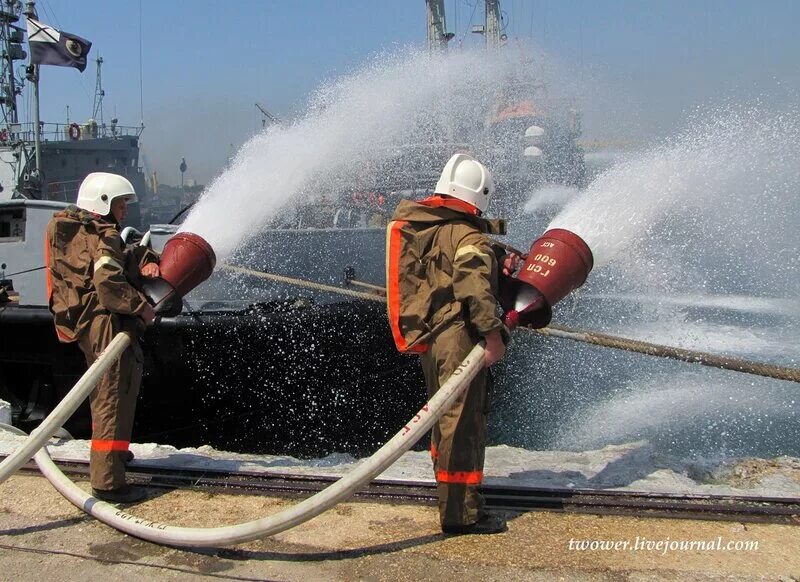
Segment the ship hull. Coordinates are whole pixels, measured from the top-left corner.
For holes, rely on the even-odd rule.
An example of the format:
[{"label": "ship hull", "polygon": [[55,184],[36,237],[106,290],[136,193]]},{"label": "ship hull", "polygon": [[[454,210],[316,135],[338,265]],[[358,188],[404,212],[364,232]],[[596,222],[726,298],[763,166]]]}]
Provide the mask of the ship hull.
[{"label": "ship hull", "polygon": [[[321,306],[281,304],[254,307],[240,311],[208,313],[165,319],[149,329],[142,340],[145,362],[133,439],[138,442],[160,442],[180,447],[206,444],[228,450],[318,457],[334,451],[362,455],[381,445],[425,401],[424,382],[417,358],[399,355],[394,348],[381,304],[346,302]],[[16,424],[30,431],[68,391],[86,368],[83,356],[76,346],[57,343],[49,312],[41,308],[7,307],[0,315],[3,333],[0,339],[1,397],[12,402]],[[75,438],[90,436],[88,406],[84,405],[64,426]]]}]

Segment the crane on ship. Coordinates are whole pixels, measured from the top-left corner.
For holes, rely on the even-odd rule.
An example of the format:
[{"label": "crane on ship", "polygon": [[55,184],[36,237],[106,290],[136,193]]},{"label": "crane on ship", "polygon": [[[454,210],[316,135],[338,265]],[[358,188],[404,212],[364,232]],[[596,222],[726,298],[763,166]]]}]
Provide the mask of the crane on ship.
[{"label": "crane on ship", "polygon": [[254,106],[261,112],[262,116],[262,128],[265,128],[268,120],[269,120],[271,124],[280,124],[281,120],[277,117],[272,114],[261,105],[257,101]]}]

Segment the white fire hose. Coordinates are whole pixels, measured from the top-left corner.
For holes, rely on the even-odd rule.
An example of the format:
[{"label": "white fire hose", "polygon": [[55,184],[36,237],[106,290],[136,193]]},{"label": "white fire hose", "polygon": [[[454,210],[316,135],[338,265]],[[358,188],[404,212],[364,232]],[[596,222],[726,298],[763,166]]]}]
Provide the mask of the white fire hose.
[{"label": "white fire hose", "polygon": [[[180,546],[206,547],[246,542],[279,533],[307,521],[348,498],[385,470],[416,443],[451,406],[485,365],[484,342],[477,344],[434,396],[402,429],[375,453],[333,484],[309,498],[274,515],[236,525],[208,528],[193,528],[173,526],[139,518],[124,512],[112,505],[92,497],[75,484],[58,469],[43,446],[88,394],[102,371],[93,373],[93,380],[87,378],[95,366],[104,371],[121,353],[131,340],[120,339],[124,334],[119,334],[61,403],[32,435],[0,467],[10,474],[30,458],[24,451],[38,451],[34,459],[42,473],[61,494],[78,507],[104,523],[128,534],[156,543]],[[16,466],[9,471],[5,466],[12,457]],[[79,400],[77,394],[79,389],[84,394]],[[61,407],[67,399],[71,403]],[[51,425],[56,428],[49,432]]]},{"label": "white fire hose", "polygon": [[0,484],[12,475],[23,465],[34,456],[63,425],[90,394],[100,378],[119,357],[130,344],[131,339],[128,333],[122,332],[117,335],[50,414],[31,434],[21,447],[8,456],[0,465]]}]

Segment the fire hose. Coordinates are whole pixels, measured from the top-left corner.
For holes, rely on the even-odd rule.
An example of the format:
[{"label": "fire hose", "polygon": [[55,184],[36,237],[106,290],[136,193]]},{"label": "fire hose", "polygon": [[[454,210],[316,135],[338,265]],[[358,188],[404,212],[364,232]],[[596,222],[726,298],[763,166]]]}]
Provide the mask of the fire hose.
[{"label": "fire hose", "polygon": [[[0,465],[0,483],[12,474],[35,453],[37,465],[58,491],[78,507],[105,523],[126,533],[158,543],[192,546],[211,546],[249,541],[281,532],[314,517],[347,498],[386,469],[421,438],[467,387],[484,363],[484,350],[482,342],[476,346],[437,393],[408,424],[373,455],[331,486],[302,502],[275,515],[241,524],[214,528],[190,528],[171,526],[137,518],[89,495],[71,481],[55,466],[44,448],[46,442],[62,425],[90,393],[99,378],[130,344],[131,338],[124,333],[117,336],[56,408],[32,435]],[[575,330],[553,327],[539,332],[602,346],[695,362],[707,365],[769,376],[792,381],[800,381],[800,370],[725,358],[718,356]],[[283,283],[385,303],[385,297],[258,271],[226,265],[227,270]]]},{"label": "fire hose", "polygon": [[97,383],[99,379],[130,345],[131,339],[127,333],[122,332],[115,337],[69,392],[48,416],[31,434],[24,444],[5,459],[0,465],[0,484],[13,474],[23,465],[34,456],[63,425],[89,395]]},{"label": "fire hose", "polygon": [[[135,517],[89,495],[64,475],[51,459],[46,449],[46,442],[88,395],[99,377],[130,343],[130,337],[120,333],[53,412],[19,449],[6,459],[0,467],[7,477],[29,459],[35,450],[35,460],[41,472],[62,495],[79,508],[106,524],[130,535],[156,543],[180,546],[205,547],[241,543],[276,534],[307,521],[348,498],[386,469],[415,444],[452,405],[484,366],[484,347],[482,342],[476,345],[440,389],[405,426],[374,454],[327,488],[297,504],[276,514],[241,524],[209,528],[193,528],[168,525]],[[16,428],[12,431],[24,434]]]},{"label": "fire hose", "polygon": [[[214,251],[203,238],[193,233],[178,233],[165,244],[160,263],[160,277],[145,282],[145,287],[152,285],[152,294],[148,293],[156,312],[165,312],[177,307],[180,312],[180,298],[209,277],[213,271],[216,261]],[[31,435],[21,447],[0,463],[0,484],[33,456],[62,426],[89,395],[101,377],[131,344],[132,338],[127,332],[117,334],[70,391]],[[125,234],[131,233],[133,229],[126,229]],[[148,232],[144,238],[150,238]]]},{"label": "fire hose", "polygon": [[[800,382],[800,369],[772,364],[728,357],[717,354],[662,345],[605,334],[597,332],[552,324],[542,329],[518,328],[523,330],[563,339],[567,339],[604,347],[629,351],[646,355],[671,359],[776,379],[795,382]],[[365,293],[339,287],[228,265],[222,265],[226,270],[286,284],[384,303],[386,303],[385,288],[351,279],[350,283],[372,289],[382,294]]]}]

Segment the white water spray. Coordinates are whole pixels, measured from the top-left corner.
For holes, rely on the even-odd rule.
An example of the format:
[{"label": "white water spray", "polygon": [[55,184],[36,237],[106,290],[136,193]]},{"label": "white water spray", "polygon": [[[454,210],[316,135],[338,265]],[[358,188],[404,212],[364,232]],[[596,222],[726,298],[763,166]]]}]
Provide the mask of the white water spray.
[{"label": "white water spray", "polygon": [[[378,59],[357,72],[325,86],[315,95],[306,115],[288,127],[273,127],[249,140],[238,153],[229,168],[210,185],[181,228],[195,232],[208,240],[221,262],[251,233],[292,202],[302,203],[323,196],[334,197],[349,189],[402,175],[409,153],[420,157],[419,144],[436,145],[447,151],[472,150],[484,139],[484,125],[498,106],[498,89],[507,86],[510,75],[518,73],[518,63],[499,54],[481,51],[438,55],[415,52],[406,52]],[[430,187],[430,176],[419,186]],[[398,184],[398,188],[415,187],[411,184]]]},{"label": "white water spray", "polygon": [[[558,322],[647,341],[791,366],[798,366],[800,281],[800,112],[796,108],[776,113],[759,106],[739,105],[696,111],[683,131],[655,148],[627,155],[597,177],[588,188],[566,204],[548,227],[569,229],[585,239],[593,251],[596,265],[583,290],[555,314]],[[561,345],[546,347],[549,366],[540,367],[517,360],[504,389],[514,394],[503,436],[518,430],[516,445],[578,448],[647,439],[661,451],[682,455],[796,455],[800,441],[796,392],[794,385],[728,372],[692,369],[680,364],[645,359],[620,352],[575,348],[567,355]],[[537,384],[526,384],[531,374],[536,374]],[[536,426],[519,419],[536,417]]]},{"label": "white water spray", "polygon": [[[621,162],[600,175],[579,198],[570,203],[552,222],[549,228],[564,228],[578,233],[594,252],[596,269],[620,256],[634,245],[647,242],[657,225],[671,216],[699,224],[706,218],[715,225],[713,232],[696,233],[694,244],[733,245],[735,250],[748,252],[741,259],[749,264],[773,260],[768,251],[780,251],[780,247],[798,248],[800,225],[800,204],[797,199],[800,183],[800,116],[796,109],[772,116],[756,106],[728,108],[714,111],[697,111],[686,130],[662,145]],[[779,244],[764,239],[772,235],[780,237]],[[675,257],[674,267],[680,269],[681,257]],[[744,250],[736,242],[751,241]]]},{"label": "white water spray", "polygon": [[555,207],[562,207],[578,195],[579,191],[576,187],[560,185],[561,184],[548,184],[537,189],[532,195],[524,207],[525,213],[535,213],[542,210]]}]

